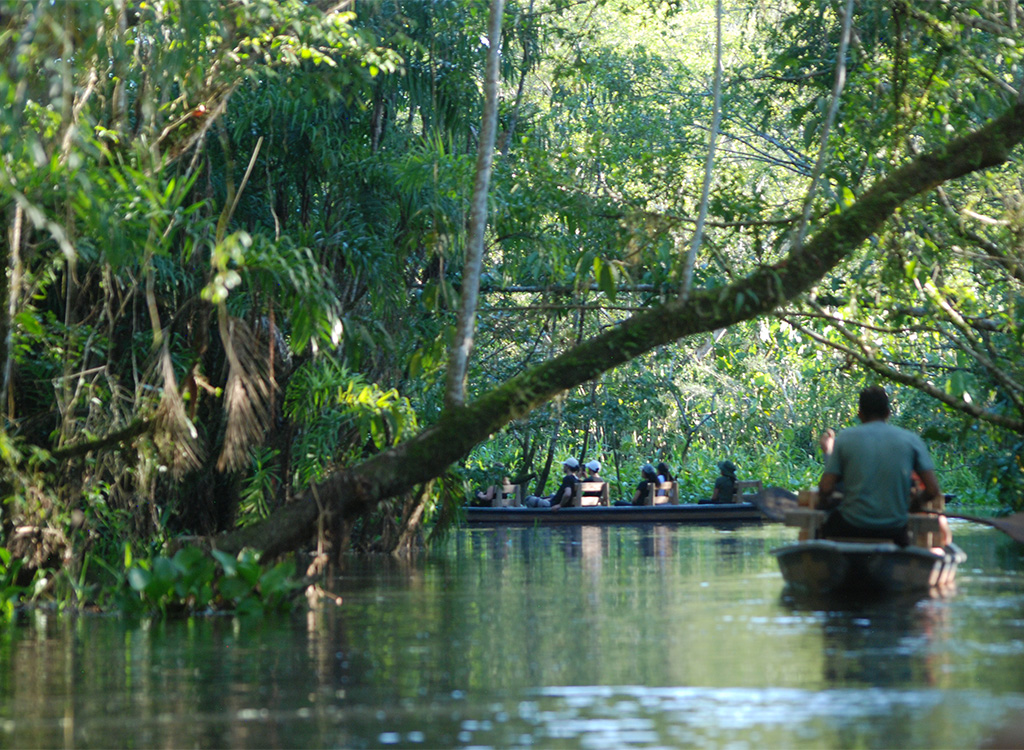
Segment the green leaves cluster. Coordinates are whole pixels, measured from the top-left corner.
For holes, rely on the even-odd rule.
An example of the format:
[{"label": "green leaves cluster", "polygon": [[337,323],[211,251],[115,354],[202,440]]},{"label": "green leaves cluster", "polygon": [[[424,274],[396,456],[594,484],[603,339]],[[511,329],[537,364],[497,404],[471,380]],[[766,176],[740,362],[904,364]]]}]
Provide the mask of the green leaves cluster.
[{"label": "green leaves cluster", "polygon": [[284,405],[285,415],[295,423],[296,437],[292,451],[295,458],[295,479],[297,488],[302,489],[324,478],[332,467],[355,460],[369,449],[378,451],[395,444],[415,433],[418,427],[416,414],[409,401],[393,389],[384,389],[331,359],[321,358],[303,365],[292,375]]},{"label": "green leaves cluster", "polygon": [[144,560],[135,560],[127,548],[125,557],[126,581],[137,598],[125,600],[127,608],[163,614],[178,613],[190,615],[226,610],[240,615],[260,615],[285,609],[291,606],[291,597],[297,587],[294,562],[281,562],[266,568],[260,564],[259,554],[249,550],[234,556],[213,549],[209,555],[194,547],[184,547],[171,557],[157,556]]},{"label": "green leaves cluster", "polygon": [[9,550],[4,547],[0,547],[0,623],[7,623],[13,620],[18,606],[28,599],[38,596],[48,583],[47,571],[35,571],[32,575],[32,580],[26,584],[19,583],[24,565],[24,560],[20,558],[14,558]]}]

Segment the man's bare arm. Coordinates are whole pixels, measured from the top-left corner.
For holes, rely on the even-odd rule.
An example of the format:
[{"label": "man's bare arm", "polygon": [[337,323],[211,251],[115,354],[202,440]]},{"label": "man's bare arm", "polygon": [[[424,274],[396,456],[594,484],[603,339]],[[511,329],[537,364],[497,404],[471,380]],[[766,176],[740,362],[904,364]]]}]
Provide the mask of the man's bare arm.
[{"label": "man's bare arm", "polygon": [[839,479],[839,475],[829,472],[824,472],[819,482],[818,489],[818,498],[817,507],[820,509],[829,509],[835,505],[829,501],[835,489]]},{"label": "man's bare arm", "polygon": [[939,499],[943,496],[934,470],[926,470],[918,473],[924,486],[924,491],[919,501],[918,505],[922,507],[933,500]]}]

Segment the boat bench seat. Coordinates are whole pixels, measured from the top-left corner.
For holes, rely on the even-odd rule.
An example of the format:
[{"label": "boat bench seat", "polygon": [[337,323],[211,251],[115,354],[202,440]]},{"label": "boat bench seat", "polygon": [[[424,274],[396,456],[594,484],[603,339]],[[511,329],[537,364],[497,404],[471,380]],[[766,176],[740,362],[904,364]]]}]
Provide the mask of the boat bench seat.
[{"label": "boat bench seat", "polygon": [[674,481],[669,482],[657,483],[650,483],[648,495],[644,500],[644,505],[678,504],[678,484]]},{"label": "boat bench seat", "polygon": [[609,483],[602,481],[582,481],[576,484],[573,497],[570,506],[573,507],[608,506],[610,503]]},{"label": "boat bench seat", "polygon": [[515,484],[504,484],[495,487],[495,493],[492,499],[492,507],[517,507],[523,505],[522,498],[523,498],[521,485]]},{"label": "boat bench seat", "polygon": [[[762,493],[762,482],[759,480],[744,480],[735,482],[735,492],[733,502],[751,502],[751,495]],[[751,489],[751,493],[744,492]]]},{"label": "boat bench seat", "polygon": [[941,546],[941,527],[939,517],[933,514],[921,513],[910,513],[908,521],[908,526],[911,536],[914,545],[927,548]]},{"label": "boat bench seat", "polygon": [[786,511],[784,515],[784,525],[798,527],[799,531],[798,541],[807,541],[816,538],[817,530],[825,520],[828,512],[808,507],[800,507],[796,509]]},{"label": "boat bench seat", "polygon": [[[938,546],[941,530],[939,518],[933,514],[911,513],[908,520],[908,525],[913,545],[928,548]],[[798,541],[806,541],[816,538],[818,528],[823,524],[827,515],[827,511],[804,507],[786,511],[784,518],[784,525],[800,528]],[[844,538],[838,541],[873,543],[878,543],[879,539],[857,538]]]}]

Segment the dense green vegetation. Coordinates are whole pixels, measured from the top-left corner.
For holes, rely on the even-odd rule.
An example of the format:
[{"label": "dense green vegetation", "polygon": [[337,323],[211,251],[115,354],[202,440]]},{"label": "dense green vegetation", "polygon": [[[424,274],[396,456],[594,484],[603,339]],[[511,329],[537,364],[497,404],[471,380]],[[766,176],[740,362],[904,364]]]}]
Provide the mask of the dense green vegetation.
[{"label": "dense green vegetation", "polygon": [[[1013,4],[796,1],[770,7],[697,3],[524,0],[503,5],[494,149],[486,138],[487,23],[501,3],[475,0],[327,3],[294,0],[34,3],[9,0],[0,8],[3,262],[7,269],[0,312],[4,564],[10,591],[57,594],[81,604],[116,585],[160,606],[196,600],[182,582],[199,562],[175,563],[163,545],[184,536],[225,550],[218,562],[299,551],[311,575],[347,549],[403,551],[418,543],[423,525],[444,529],[471,487],[502,461],[536,491],[552,488],[561,456],[599,457],[620,494],[627,494],[641,462],[665,459],[677,470],[687,497],[708,495],[719,458],[730,457],[744,475],[795,488],[817,476],[816,434],[852,422],[854,394],[867,382],[893,382],[899,423],[924,432],[937,457],[944,489],[968,502],[1017,508],[1024,496],[1024,186],[1020,179],[1024,37]],[[474,250],[473,180],[492,157],[483,247]],[[467,377],[448,377],[458,347],[469,352]],[[126,547],[151,573],[128,574]],[[481,268],[463,260],[482,248]]]}]

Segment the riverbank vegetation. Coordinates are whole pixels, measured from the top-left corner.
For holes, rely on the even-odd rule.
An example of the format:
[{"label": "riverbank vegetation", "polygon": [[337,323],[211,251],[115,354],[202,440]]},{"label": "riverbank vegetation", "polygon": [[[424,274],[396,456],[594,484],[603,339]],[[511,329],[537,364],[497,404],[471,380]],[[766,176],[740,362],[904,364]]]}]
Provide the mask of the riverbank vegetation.
[{"label": "riverbank vegetation", "polygon": [[[743,475],[795,489],[816,477],[818,432],[851,423],[855,394],[866,382],[892,383],[899,423],[924,433],[937,459],[944,488],[966,502],[1018,509],[1024,496],[1024,184],[1020,179],[1024,115],[1024,21],[1013,3],[801,0],[769,8],[724,2],[473,0],[333,3],[292,0],[39,3],[11,0],[0,8],[3,264],[0,327],[3,572],[10,602],[50,594],[81,606],[116,588],[152,605],[239,600],[216,582],[258,561],[288,560],[311,580],[348,551],[406,553],[455,520],[468,490],[500,461],[537,492],[553,486],[561,457],[598,458],[625,495],[643,461],[664,459],[678,472],[685,497],[707,496],[720,458],[731,458]],[[284,584],[249,573],[241,579],[274,606]],[[218,555],[192,559],[169,553],[182,539]],[[211,589],[182,582],[200,568]]]}]

